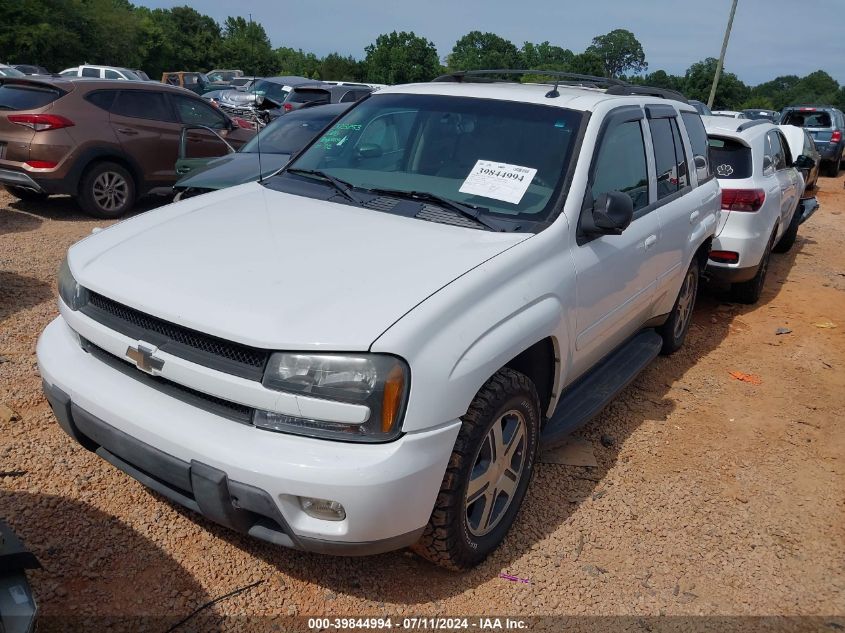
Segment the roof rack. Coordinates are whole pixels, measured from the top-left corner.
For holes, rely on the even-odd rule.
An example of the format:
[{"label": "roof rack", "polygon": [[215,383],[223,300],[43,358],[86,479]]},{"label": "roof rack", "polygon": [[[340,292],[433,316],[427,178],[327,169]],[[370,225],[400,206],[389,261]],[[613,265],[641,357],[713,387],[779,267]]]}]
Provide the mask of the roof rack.
[{"label": "roof rack", "polygon": [[[484,70],[456,71],[439,76],[432,81],[437,82],[463,82],[470,78],[483,78],[489,75],[542,75],[565,80],[576,83],[616,85],[627,85],[622,81],[617,79],[597,76],[558,71],[523,69],[490,69]],[[490,79],[490,81],[506,81],[499,79]]]},{"label": "roof rack", "polygon": [[680,101],[684,103],[688,103],[687,99],[679,92],[672,90],[646,86],[634,85],[619,79],[559,71],[555,71],[531,69],[492,69],[488,70],[455,71],[435,78],[433,82],[456,82],[461,83],[471,79],[478,82],[500,82],[509,81],[490,76],[499,75],[541,75],[555,78],[555,88],[545,95],[550,98],[558,97],[557,85],[561,84],[588,87],[595,87],[606,86],[606,93],[614,95],[649,96]]}]

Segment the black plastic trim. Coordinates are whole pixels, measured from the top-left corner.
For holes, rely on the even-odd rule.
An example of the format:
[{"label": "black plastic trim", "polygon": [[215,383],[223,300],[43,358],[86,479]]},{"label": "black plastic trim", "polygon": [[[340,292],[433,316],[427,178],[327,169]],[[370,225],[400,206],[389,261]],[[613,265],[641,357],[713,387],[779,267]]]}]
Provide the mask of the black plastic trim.
[{"label": "black plastic trim", "polygon": [[706,275],[710,278],[719,281],[730,283],[740,283],[753,279],[757,273],[758,269],[757,265],[748,267],[736,268],[732,268],[721,266],[714,266],[708,262],[706,269]]},{"label": "black plastic trim", "polygon": [[[83,314],[103,325],[135,340],[142,340],[158,347],[163,351],[191,362],[250,380],[261,381],[271,353],[267,350],[253,347],[224,339],[173,323],[135,309],[98,294],[91,293],[88,303],[79,309]],[[140,319],[145,319],[158,329],[169,329],[181,336],[198,338],[208,343],[226,347],[236,352],[255,356],[257,363],[244,363],[183,343],[157,331],[136,325],[97,305],[102,300],[122,311],[135,314]]]},{"label": "black plastic trim", "polygon": [[75,440],[83,439],[87,447],[94,445],[96,454],[139,482],[170,500],[228,528],[274,544],[323,554],[351,556],[373,555],[406,547],[416,542],[424,531],[424,526],[411,532],[386,539],[362,542],[342,542],[302,537],[295,534],[267,492],[251,485],[229,479],[224,471],[195,460],[188,463],[151,446],[123,432],[71,402],[61,389],[44,382],[44,389],[49,401],[67,402],[67,428],[61,427]]},{"label": "black plastic trim", "polygon": [[678,111],[673,107],[663,104],[647,104],[645,108],[648,119],[669,118],[673,118],[678,116]]}]

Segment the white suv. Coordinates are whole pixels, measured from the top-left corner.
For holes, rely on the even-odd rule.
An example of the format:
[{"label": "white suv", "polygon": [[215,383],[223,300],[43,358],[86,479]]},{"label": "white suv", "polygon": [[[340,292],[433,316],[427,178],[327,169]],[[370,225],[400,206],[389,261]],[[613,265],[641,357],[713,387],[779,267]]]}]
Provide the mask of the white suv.
[{"label": "white suv", "polygon": [[326,553],[367,554],[413,545],[423,556],[452,569],[465,569],[483,560],[503,540],[523,501],[540,444],[556,442],[595,414],[660,352],[671,353],[683,343],[719,212],[719,186],[709,172],[705,129],[693,107],[620,84],[597,88],[511,83],[472,83],[463,73],[439,82],[385,88],[349,109],[277,176],[193,198],[124,221],[71,247],[60,275],[60,315],[39,338],[38,356],[45,392],[63,429],[83,445],[161,494],[229,527],[278,544]]},{"label": "white suv", "polygon": [[60,72],[60,76],[69,77],[93,78],[138,81],[144,81],[136,72],[125,68],[85,64],[79,66],[66,69]]},{"label": "white suv", "polygon": [[802,213],[796,212],[804,189],[803,177],[794,164],[788,143],[779,127],[766,120],[743,121],[721,117],[704,117],[713,167],[722,188],[722,216],[709,258],[708,273],[713,278],[730,283],[736,301],[752,304],[758,301],[764,286],[771,251],[780,253],[788,251],[795,242]]}]

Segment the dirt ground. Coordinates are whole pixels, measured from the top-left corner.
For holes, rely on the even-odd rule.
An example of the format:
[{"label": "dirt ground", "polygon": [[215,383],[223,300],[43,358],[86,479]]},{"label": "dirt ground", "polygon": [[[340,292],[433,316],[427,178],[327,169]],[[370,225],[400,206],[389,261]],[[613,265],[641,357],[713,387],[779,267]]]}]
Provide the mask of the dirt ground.
[{"label": "dirt ground", "polygon": [[[206,611],[216,618],[234,615],[288,616],[519,615],[845,615],[845,378],[845,192],[842,177],[820,179],[821,210],[802,228],[792,252],[774,256],[764,296],[756,306],[734,305],[716,288],[707,288],[699,299],[686,347],[674,356],[657,360],[597,419],[578,434],[592,442],[598,468],[540,465],[522,513],[503,546],[481,567],[461,575],[441,571],[406,551],[361,559],[322,557],[279,548],[230,532],[173,505],[69,440],[55,423],[41,392],[34,351],[38,334],[56,314],[55,274],[68,246],[106,223],[85,218],[66,198],[35,204],[19,202],[0,189],[0,401],[19,414],[11,421],[0,419],[0,472],[0,507],[0,512],[40,559],[44,569],[29,573],[43,616],[57,623],[70,616],[167,615],[147,630],[162,630],[211,599],[251,583],[260,583]],[[734,379],[732,370],[758,376],[760,385]],[[502,572],[530,580],[519,584],[499,577]]]}]

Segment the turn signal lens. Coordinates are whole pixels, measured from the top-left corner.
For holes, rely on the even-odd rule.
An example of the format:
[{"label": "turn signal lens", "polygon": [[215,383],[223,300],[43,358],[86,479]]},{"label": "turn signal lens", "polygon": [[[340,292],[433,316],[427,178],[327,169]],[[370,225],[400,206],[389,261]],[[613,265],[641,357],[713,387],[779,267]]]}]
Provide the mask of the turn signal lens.
[{"label": "turn signal lens", "polygon": [[737,263],[739,260],[739,255],[737,252],[725,251],[711,251],[709,254],[709,259],[715,262],[722,263],[729,263],[727,264]]},{"label": "turn signal lens", "polygon": [[391,432],[398,420],[404,393],[405,377],[403,370],[399,365],[395,365],[389,374],[385,382],[383,398],[381,431],[386,434]]}]

